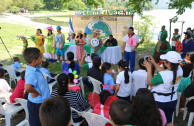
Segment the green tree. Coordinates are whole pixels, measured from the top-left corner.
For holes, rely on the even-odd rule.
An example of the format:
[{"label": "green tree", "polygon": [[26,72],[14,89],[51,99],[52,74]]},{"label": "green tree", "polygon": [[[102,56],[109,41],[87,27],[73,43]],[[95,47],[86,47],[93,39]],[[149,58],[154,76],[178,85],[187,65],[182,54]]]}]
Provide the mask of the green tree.
[{"label": "green tree", "polygon": [[140,43],[148,44],[151,40],[152,39],[154,34],[153,32],[156,25],[156,22],[153,21],[154,17],[149,15],[148,17],[148,15],[144,15],[144,17],[143,15],[139,21],[135,21],[134,24],[135,29],[139,32],[137,33],[140,38],[141,42],[140,40]]},{"label": "green tree", "polygon": [[[168,7],[170,9],[177,9],[176,15],[177,14],[173,19],[172,17],[172,21],[175,22],[178,20],[178,15],[180,15],[184,13],[186,8],[190,8],[192,7],[192,3],[194,0],[170,0]],[[143,9],[141,8],[145,8],[146,4],[152,2],[152,0],[128,0],[128,3],[126,4],[130,5],[135,12],[142,15]],[[159,4],[157,3],[161,0],[156,0],[158,1],[154,4]]]},{"label": "green tree", "polygon": [[39,10],[43,8],[44,7],[43,0],[34,0],[34,10]]},{"label": "green tree", "polygon": [[13,5],[19,7],[20,8],[24,8],[29,10],[33,10],[34,8],[34,0],[13,0]]},{"label": "green tree", "polygon": [[72,1],[68,2],[68,9],[71,10],[83,10],[87,9],[85,3],[80,0],[70,0]]},{"label": "green tree", "polygon": [[8,8],[10,7],[13,2],[12,0],[0,0],[0,11],[4,11]]}]

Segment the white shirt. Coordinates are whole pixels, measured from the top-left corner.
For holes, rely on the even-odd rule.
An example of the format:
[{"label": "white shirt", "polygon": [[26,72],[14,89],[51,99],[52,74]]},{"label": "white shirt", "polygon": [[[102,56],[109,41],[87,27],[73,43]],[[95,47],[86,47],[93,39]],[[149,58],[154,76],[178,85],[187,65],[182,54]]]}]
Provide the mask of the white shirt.
[{"label": "white shirt", "polygon": [[4,79],[0,79],[0,92],[7,93],[9,93],[10,89],[11,89],[6,80]]},{"label": "white shirt", "polygon": [[120,72],[117,76],[116,80],[116,84],[120,84],[120,88],[117,94],[117,96],[124,97],[128,97],[129,96],[131,91],[131,87],[132,81],[131,72],[127,73],[129,74],[129,83],[126,84],[125,82],[125,78],[124,73],[126,71],[124,71]]},{"label": "white shirt", "polygon": [[160,40],[162,32],[163,31],[160,31],[158,36],[158,40]]},{"label": "white shirt", "polygon": [[[127,52],[131,52],[131,51],[136,45],[135,46],[131,46],[128,44],[128,40],[129,38],[128,34],[126,34],[123,41],[126,43],[125,50]],[[135,34],[131,37],[136,39],[136,43],[139,43],[139,39],[138,35]]]},{"label": "white shirt", "polygon": [[132,80],[133,84],[132,89],[132,95],[135,96],[136,96],[136,91],[137,93],[138,89],[143,88],[147,88],[148,83],[147,80],[147,72],[144,70],[140,70],[142,69],[135,71],[132,73]]},{"label": "white shirt", "polygon": [[[176,42],[177,41],[172,41],[172,46],[175,46]],[[177,34],[176,36],[175,34],[175,38],[180,35],[181,34]],[[180,41],[180,38],[177,40]]]},{"label": "white shirt", "polygon": [[69,42],[71,43],[75,43],[75,39],[76,38],[72,39],[72,36],[69,37]]}]

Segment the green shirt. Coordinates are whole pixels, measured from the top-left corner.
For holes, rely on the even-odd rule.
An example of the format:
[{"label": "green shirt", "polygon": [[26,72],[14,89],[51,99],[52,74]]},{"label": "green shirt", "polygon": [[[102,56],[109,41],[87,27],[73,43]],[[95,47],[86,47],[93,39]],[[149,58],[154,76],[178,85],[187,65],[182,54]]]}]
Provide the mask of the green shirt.
[{"label": "green shirt", "polygon": [[84,64],[83,64],[82,68],[85,69],[89,69],[89,67],[88,63]]},{"label": "green shirt", "polygon": [[160,74],[159,72],[158,74],[151,79],[151,82],[153,86],[156,86],[160,84],[163,84],[164,82],[161,75]]}]

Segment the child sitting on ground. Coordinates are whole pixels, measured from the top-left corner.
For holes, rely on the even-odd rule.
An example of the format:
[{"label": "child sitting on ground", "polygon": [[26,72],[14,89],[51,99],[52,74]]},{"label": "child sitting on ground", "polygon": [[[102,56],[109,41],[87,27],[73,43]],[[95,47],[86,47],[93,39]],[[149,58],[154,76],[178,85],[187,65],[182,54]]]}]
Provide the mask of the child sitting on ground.
[{"label": "child sitting on ground", "polygon": [[40,109],[40,119],[42,126],[71,126],[71,111],[69,103],[67,99],[61,96],[57,96],[57,97],[50,98],[44,101],[41,106]]},{"label": "child sitting on ground", "polygon": [[115,84],[113,78],[112,74],[111,76],[112,72],[112,67],[110,63],[105,62],[104,64],[103,62],[102,69],[103,83],[104,83],[103,88],[103,90],[107,90],[111,92],[112,96],[114,93],[114,88]]},{"label": "child sitting on ground", "polygon": [[28,106],[29,116],[29,120],[30,126],[41,126],[39,115],[39,109],[42,102],[49,98],[50,98],[50,91],[48,85],[48,84],[41,71],[39,66],[42,62],[42,54],[39,49],[31,47],[24,50],[24,54],[23,55],[25,60],[27,61],[28,65],[26,65],[25,81],[25,85],[24,88],[26,92],[29,92],[28,97]]},{"label": "child sitting on ground", "polygon": [[10,88],[10,87],[7,82],[4,78],[5,78],[5,70],[1,68],[0,69],[0,93],[10,93],[14,91]]},{"label": "child sitting on ground", "polygon": [[17,85],[14,90],[11,96],[10,97],[10,101],[11,103],[15,103],[15,98],[23,98],[24,96],[24,92],[25,78],[25,71],[22,71],[20,75],[21,77],[21,78],[17,83]]},{"label": "child sitting on ground", "polygon": [[69,73],[69,69],[70,67],[72,71],[77,71],[77,75],[81,74],[80,73],[80,70],[79,63],[75,62],[74,59],[74,53],[72,52],[68,52],[67,55],[67,61],[62,63],[62,72],[68,74]]},{"label": "child sitting on ground", "polygon": [[131,113],[131,104],[128,102],[124,100],[118,99],[120,100],[117,100],[113,102],[112,103],[110,107],[109,114],[109,118],[112,123],[113,126],[132,126],[130,125],[129,124]]},{"label": "child sitting on ground", "polygon": [[133,72],[132,75],[132,80],[133,84],[132,89],[132,96],[135,97],[136,95],[136,91],[137,93],[138,89],[143,88],[147,88],[148,84],[147,79],[147,75],[146,68],[142,65],[144,61],[144,58],[141,58],[138,63],[138,70]]},{"label": "child sitting on ground", "polygon": [[71,73],[68,74],[69,81],[68,86],[69,90],[75,91],[79,91],[80,93],[81,87],[79,85],[75,85],[76,81],[75,83],[74,75]]},{"label": "child sitting on ground", "polygon": [[17,71],[18,69],[22,67],[20,63],[20,59],[17,57],[12,58],[14,59],[14,64],[11,66],[16,69],[15,70],[16,76],[20,76],[20,72]]},{"label": "child sitting on ground", "polygon": [[[41,72],[50,76],[50,77],[54,77],[57,75],[55,74],[50,73],[48,67],[49,69],[49,62],[47,61],[42,61],[42,68],[40,70]],[[51,83],[55,81],[55,79],[52,79],[48,77],[47,78],[48,83]]]},{"label": "child sitting on ground", "polygon": [[123,60],[120,60],[118,64],[119,69],[120,73],[117,76],[116,83],[116,87],[114,95],[118,97],[120,99],[121,99],[125,100],[129,102],[130,101],[130,97],[131,89],[132,81],[131,72],[129,72],[128,64],[127,61]]}]

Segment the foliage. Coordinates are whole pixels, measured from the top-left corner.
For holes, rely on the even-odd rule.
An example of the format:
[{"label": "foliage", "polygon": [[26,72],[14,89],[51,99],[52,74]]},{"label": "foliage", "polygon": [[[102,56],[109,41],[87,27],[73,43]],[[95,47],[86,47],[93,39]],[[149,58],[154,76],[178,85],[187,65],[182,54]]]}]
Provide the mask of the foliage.
[{"label": "foliage", "polygon": [[0,11],[4,11],[11,5],[13,1],[11,0],[0,0]]},{"label": "foliage", "polygon": [[[180,15],[184,13],[186,8],[190,8],[192,7],[192,3],[194,0],[170,0],[169,3],[166,4],[170,4],[168,6],[169,9],[177,9],[176,16],[172,18],[172,21],[175,22],[178,20],[178,15]],[[127,6],[128,5],[130,5],[135,12],[141,15],[142,15],[143,9],[141,8],[145,8],[147,3],[149,3],[153,1],[151,0],[128,0]],[[161,0],[156,0],[158,1],[154,4],[159,4],[157,3]]]},{"label": "foliage", "polygon": [[13,5],[19,7],[20,8],[24,8],[29,10],[33,10],[34,8],[34,0],[13,0]]},{"label": "foliage", "polygon": [[127,8],[126,3],[125,1],[120,1],[114,0],[112,1],[108,0],[104,0],[104,4],[103,8],[106,10],[122,10],[130,8],[129,7],[129,5]]},{"label": "foliage", "polygon": [[87,9],[85,3],[80,0],[70,0],[72,1],[68,2],[68,6],[67,6],[69,10],[83,10]]},{"label": "foliage", "polygon": [[16,6],[12,6],[11,5],[10,10],[12,13],[16,13],[20,11],[20,9]]},{"label": "foliage", "polygon": [[43,0],[34,0],[34,10],[39,10],[43,8],[44,7]]},{"label": "foliage", "polygon": [[135,30],[139,31],[137,33],[140,38],[141,42],[140,40],[140,43],[149,44],[154,34],[153,32],[155,27],[156,23],[153,21],[154,17],[149,15],[144,15],[144,17],[143,15],[139,21],[135,21],[134,24]]}]

